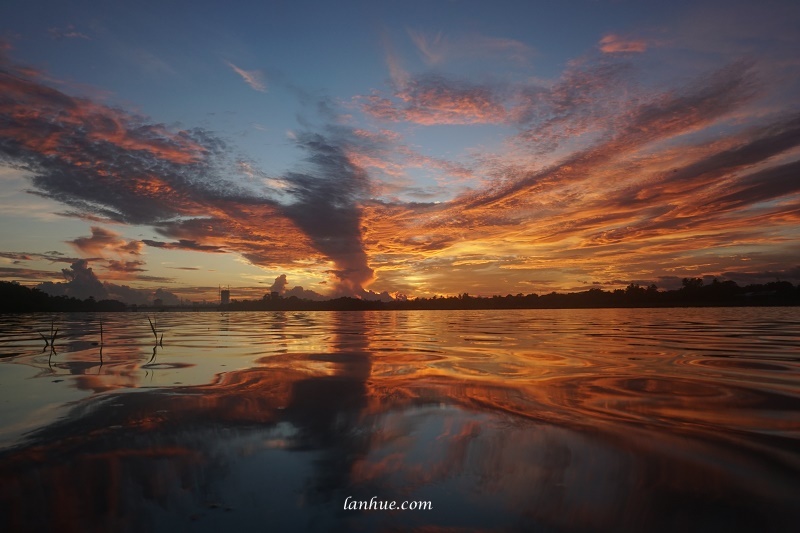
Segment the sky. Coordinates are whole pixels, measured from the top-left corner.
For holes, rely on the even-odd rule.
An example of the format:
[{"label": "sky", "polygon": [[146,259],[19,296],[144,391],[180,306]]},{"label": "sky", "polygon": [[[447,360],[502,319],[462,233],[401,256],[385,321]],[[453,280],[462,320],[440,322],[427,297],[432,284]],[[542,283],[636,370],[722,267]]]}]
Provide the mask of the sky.
[{"label": "sky", "polygon": [[258,298],[271,291],[311,298],[342,296],[373,298],[546,293],[621,288],[633,283],[674,290],[686,276],[743,283],[800,282],[800,2],[792,1],[465,1],[51,2],[7,0],[0,7],[0,279],[77,297],[114,298],[132,303],[216,300],[219,286],[230,287],[232,298]]}]

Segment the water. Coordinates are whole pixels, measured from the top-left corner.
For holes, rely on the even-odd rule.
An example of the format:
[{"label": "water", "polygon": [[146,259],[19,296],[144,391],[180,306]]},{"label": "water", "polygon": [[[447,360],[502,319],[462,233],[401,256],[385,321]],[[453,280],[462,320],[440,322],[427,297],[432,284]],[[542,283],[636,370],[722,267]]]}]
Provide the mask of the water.
[{"label": "water", "polygon": [[[144,314],[1,315],[0,324],[0,530],[137,531],[561,531],[795,531],[800,521],[800,308],[733,308],[729,309],[669,309],[357,312],[165,313],[156,316],[159,345]],[[430,503],[432,509],[395,511],[345,509],[347,499]],[[53,352],[44,344],[52,329],[59,328]]]}]

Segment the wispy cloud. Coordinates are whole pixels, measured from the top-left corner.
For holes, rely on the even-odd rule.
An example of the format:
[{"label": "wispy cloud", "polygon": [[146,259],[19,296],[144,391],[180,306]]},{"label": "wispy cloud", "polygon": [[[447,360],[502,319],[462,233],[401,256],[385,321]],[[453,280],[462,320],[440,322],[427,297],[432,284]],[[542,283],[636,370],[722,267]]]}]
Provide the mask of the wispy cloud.
[{"label": "wispy cloud", "polygon": [[472,60],[487,58],[495,60],[508,60],[519,63],[529,60],[534,54],[533,49],[524,43],[513,39],[492,37],[473,34],[460,36],[456,38],[448,37],[444,32],[428,33],[413,29],[408,29],[408,35],[424,62],[430,66],[434,66],[442,64],[449,60],[468,58]]},{"label": "wispy cloud", "polygon": [[64,39],[76,39],[91,40],[91,38],[86,34],[77,30],[74,25],[70,24],[63,28],[54,27],[49,29],[48,32],[52,38],[57,40]]},{"label": "wispy cloud", "polygon": [[[569,124],[574,109],[583,107],[582,117],[590,108],[598,128],[605,124],[605,134],[553,165],[532,172],[503,165],[507,179],[443,204],[418,206],[399,204],[369,211],[368,247],[379,275],[388,282],[404,283],[398,272],[414,271],[419,284],[435,292],[435,283],[447,284],[436,274],[444,264],[449,277],[457,276],[453,269],[457,262],[473,274],[494,272],[521,283],[522,278],[508,272],[548,271],[593,277],[610,270],[652,272],[668,268],[690,270],[694,268],[688,257],[721,247],[769,248],[785,246],[779,235],[798,220],[796,204],[800,188],[790,177],[798,172],[798,164],[790,157],[800,146],[797,117],[775,118],[758,127],[745,129],[708,143],[678,150],[670,147],[675,141],[724,122],[753,100],[760,88],[750,63],[736,62],[685,86],[657,94],[642,93],[630,102],[609,106],[594,103],[600,98],[568,96],[563,87],[542,88],[540,98],[531,101],[530,127],[542,123],[537,106],[561,106],[560,121]],[[461,260],[469,250],[491,250],[500,241],[507,257],[466,265]],[[702,268],[724,270],[723,258],[714,258]],[[545,140],[555,133],[539,130]]]},{"label": "wispy cloud", "polygon": [[441,63],[444,59],[446,55],[446,48],[445,39],[441,31],[431,37],[421,32],[409,29],[408,32],[411,39],[426,63],[433,65]]},{"label": "wispy cloud", "polygon": [[267,86],[265,77],[263,72],[259,70],[245,70],[241,68],[229,61],[225,63],[248,84],[253,89],[260,92],[267,92]]},{"label": "wispy cloud", "polygon": [[378,94],[362,97],[361,102],[363,111],[378,119],[395,122],[400,121],[411,122],[425,125],[501,123],[507,119],[507,111],[498,97],[492,87],[478,85],[463,81],[451,80],[439,75],[426,75],[409,79],[407,83],[396,90],[390,99]]},{"label": "wispy cloud", "polygon": [[646,51],[648,47],[648,43],[644,40],[624,37],[616,34],[607,34],[601,38],[598,44],[598,48],[604,53],[612,54],[623,53],[641,53]]}]

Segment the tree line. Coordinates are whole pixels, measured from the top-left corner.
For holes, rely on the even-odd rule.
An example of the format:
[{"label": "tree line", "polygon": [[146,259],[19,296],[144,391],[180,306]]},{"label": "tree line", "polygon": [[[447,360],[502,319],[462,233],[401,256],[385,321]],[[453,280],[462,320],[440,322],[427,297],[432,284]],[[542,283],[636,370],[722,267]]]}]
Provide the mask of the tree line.
[{"label": "tree line", "polygon": [[[800,288],[787,281],[780,281],[742,286],[731,280],[721,282],[716,279],[706,284],[699,278],[683,278],[681,289],[661,290],[655,284],[645,287],[632,283],[625,288],[606,291],[596,287],[580,292],[565,293],[498,295],[488,297],[474,296],[464,293],[454,296],[435,296],[427,298],[397,299],[390,301],[377,301],[345,297],[319,301],[307,300],[293,296],[285,298],[271,292],[257,300],[234,301],[218,308],[232,311],[249,310],[407,310],[571,308],[660,307],[725,306],[787,306],[800,305]],[[90,312],[135,310],[137,306],[129,306],[117,300],[95,300],[91,298],[83,300],[65,296],[51,296],[39,290],[10,282],[0,282],[0,313],[31,312]]]},{"label": "tree line", "polygon": [[25,287],[17,283],[0,281],[0,312],[7,313],[40,312],[123,311],[128,310],[125,303],[115,300],[103,300],[97,301],[93,298],[82,300],[73,297],[63,296],[51,296],[36,288]]},{"label": "tree line", "polygon": [[800,285],[796,286],[786,281],[780,281],[742,286],[731,280],[721,282],[716,279],[705,285],[701,278],[684,278],[680,289],[672,290],[661,290],[655,284],[645,287],[631,283],[626,288],[607,291],[595,287],[585,291],[569,293],[498,295],[487,297],[474,296],[464,293],[454,296],[434,296],[429,298],[397,299],[388,302],[365,300],[345,297],[322,301],[304,300],[296,297],[282,298],[274,294],[267,294],[260,300],[233,301],[226,308],[232,310],[409,310],[568,308],[660,307],[725,306],[767,306],[800,305]]}]

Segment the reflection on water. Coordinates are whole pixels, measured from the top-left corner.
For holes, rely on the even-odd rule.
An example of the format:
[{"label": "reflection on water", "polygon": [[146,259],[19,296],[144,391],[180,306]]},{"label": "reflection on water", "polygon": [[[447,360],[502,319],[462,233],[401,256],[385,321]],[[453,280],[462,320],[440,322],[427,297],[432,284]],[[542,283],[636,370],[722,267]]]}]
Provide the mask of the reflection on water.
[{"label": "reflection on water", "polygon": [[[0,316],[0,529],[7,530],[210,531],[214,530],[303,531],[576,531],[797,530],[800,507],[800,309],[751,309],[559,310],[419,312],[372,312],[162,313],[157,317],[163,344],[156,343],[146,316],[141,314]],[[344,511],[346,497],[361,500],[431,501],[431,511]],[[59,332],[52,354],[39,333],[49,333],[52,319]]]}]

